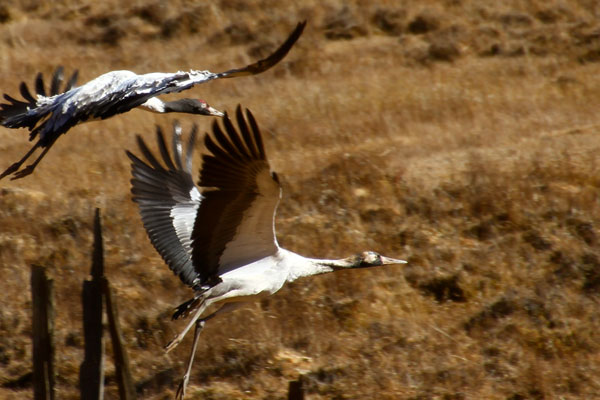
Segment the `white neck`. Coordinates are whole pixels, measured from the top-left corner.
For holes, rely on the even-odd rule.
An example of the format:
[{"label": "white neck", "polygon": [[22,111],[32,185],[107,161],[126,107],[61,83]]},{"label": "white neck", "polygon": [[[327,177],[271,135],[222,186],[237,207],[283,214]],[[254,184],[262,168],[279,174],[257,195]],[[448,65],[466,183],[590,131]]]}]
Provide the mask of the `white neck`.
[{"label": "white neck", "polygon": [[165,109],[164,102],[159,99],[156,97],[152,97],[144,103],[138,107],[148,111],[156,113],[164,113]]},{"label": "white neck", "polygon": [[287,250],[280,248],[279,250],[280,254],[285,253],[285,264],[284,268],[288,268],[287,282],[292,282],[299,278],[332,272],[336,270],[336,267],[341,268],[345,268],[350,267],[350,263],[348,259],[331,260],[327,259],[320,259],[306,258]]}]

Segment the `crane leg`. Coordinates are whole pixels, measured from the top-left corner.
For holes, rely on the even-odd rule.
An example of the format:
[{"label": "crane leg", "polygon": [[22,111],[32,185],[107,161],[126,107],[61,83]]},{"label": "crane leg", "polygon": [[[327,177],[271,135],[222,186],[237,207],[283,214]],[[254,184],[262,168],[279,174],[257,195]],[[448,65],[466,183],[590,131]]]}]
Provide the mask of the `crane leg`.
[{"label": "crane leg", "polygon": [[[184,398],[187,385],[188,385],[194,358],[197,347],[199,336],[205,324],[205,320],[197,320],[195,324],[195,331],[194,336],[193,343],[187,366],[186,371],[178,387],[176,395],[176,399],[181,400]],[[214,314],[210,316],[211,318]]]},{"label": "crane leg", "polygon": [[0,175],[0,179],[4,178],[4,177],[13,173],[18,170],[21,166],[33,153],[40,145],[38,141],[25,155],[22,159],[17,162],[14,163],[10,166],[1,174]]},{"label": "crane leg", "polygon": [[[187,368],[186,368],[176,393],[175,398],[179,400],[182,400],[185,395],[185,390],[190,379],[190,376],[192,372],[192,366],[198,345],[198,339],[207,320],[215,318],[219,314],[237,309],[240,305],[240,303],[227,303],[216,311],[205,318],[198,319],[198,312],[194,315],[194,319],[196,327],[194,331],[194,342],[192,345],[192,351],[188,360]],[[169,346],[175,347],[179,342],[173,344],[179,337],[183,338],[191,325],[188,325],[184,331],[167,346],[169,352]],[[204,309],[206,307],[201,307],[200,314]]]},{"label": "crane leg", "polygon": [[52,141],[48,146],[44,148],[44,149],[40,155],[33,163],[29,165],[25,168],[19,171],[15,172],[14,176],[10,179],[13,180],[20,179],[31,174],[42,159],[46,154],[50,148],[53,143]]},{"label": "crane leg", "polygon": [[[184,337],[194,324],[198,321],[199,322],[203,320],[197,321],[206,308],[206,304],[202,304],[195,312],[193,317],[185,328],[172,340],[168,343],[165,349],[167,353],[171,351],[174,348],[182,341]],[[205,320],[209,318],[203,319]]]}]

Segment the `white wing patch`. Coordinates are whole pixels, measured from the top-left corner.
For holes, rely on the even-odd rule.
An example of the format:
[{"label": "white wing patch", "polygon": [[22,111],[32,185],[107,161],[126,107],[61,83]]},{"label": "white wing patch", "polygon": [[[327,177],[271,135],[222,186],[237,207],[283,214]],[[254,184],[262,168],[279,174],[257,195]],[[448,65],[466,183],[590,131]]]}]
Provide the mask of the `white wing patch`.
[{"label": "white wing patch", "polygon": [[175,231],[182,245],[189,254],[191,254],[191,245],[192,241],[191,237],[193,231],[194,223],[198,208],[200,205],[202,197],[198,189],[195,186],[190,192],[190,197],[192,201],[187,203],[178,203],[172,208],[170,214]]}]

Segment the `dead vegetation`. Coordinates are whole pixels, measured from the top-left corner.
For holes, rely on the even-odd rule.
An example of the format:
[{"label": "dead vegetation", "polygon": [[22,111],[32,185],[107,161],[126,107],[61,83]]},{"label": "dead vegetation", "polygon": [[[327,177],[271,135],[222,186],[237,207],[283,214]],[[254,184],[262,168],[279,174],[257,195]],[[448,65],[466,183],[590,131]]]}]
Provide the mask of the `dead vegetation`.
[{"label": "dead vegetation", "polygon": [[[406,267],[338,274],[295,283],[274,297],[207,324],[195,363],[190,398],[205,399],[247,398],[283,399],[288,380],[304,374],[310,399],[474,399],[594,398],[600,396],[598,297],[600,286],[599,78],[600,30],[597,5],[591,1],[510,2],[428,1],[417,4],[377,1],[279,3],[269,0],[202,3],[190,1],[112,2],[9,0],[0,5],[0,88],[15,95],[21,80],[31,81],[39,70],[49,74],[57,64],[80,69],[82,81],[120,67],[142,72],[196,68],[220,70],[242,65],[269,52],[299,19],[309,19],[308,30],[280,66],[259,77],[208,84],[177,96],[200,96],[217,108],[231,110],[239,103],[252,109],[262,127],[269,156],[285,187],[277,225],[281,245],[308,256],[341,257],[366,248],[410,260]],[[129,194],[129,167],[123,149],[135,149],[134,133],[152,134],[155,122],[168,127],[172,118],[136,112],[76,128],[61,140],[33,176],[21,181],[0,183],[0,269],[2,284],[0,319],[0,398],[31,398],[29,264],[47,265],[55,280],[58,313],[56,323],[59,397],[75,398],[82,349],[80,287],[88,270],[93,209],[103,208],[107,270],[115,288],[138,389],[145,399],[172,397],[187,353],[186,343],[168,356],[161,349],[181,327],[170,321],[170,310],[190,295],[151,249]],[[28,149],[27,132],[0,129],[0,168],[6,167]],[[212,120],[179,116],[185,128],[196,122],[206,131]],[[109,362],[107,397],[116,397],[112,366]]]}]

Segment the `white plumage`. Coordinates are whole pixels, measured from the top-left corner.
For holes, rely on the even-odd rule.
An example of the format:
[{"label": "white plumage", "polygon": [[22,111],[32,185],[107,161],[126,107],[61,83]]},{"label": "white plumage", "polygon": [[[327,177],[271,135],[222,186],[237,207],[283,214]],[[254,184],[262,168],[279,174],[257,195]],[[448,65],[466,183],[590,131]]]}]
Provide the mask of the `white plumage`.
[{"label": "white plumage", "polygon": [[[190,373],[199,334],[206,321],[220,313],[233,310],[242,302],[256,299],[276,293],[285,283],[303,277],[346,269],[406,263],[405,261],[385,257],[373,252],[367,252],[343,259],[331,260],[306,258],[278,246],[275,233],[274,220],[281,193],[278,177],[269,167],[258,125],[250,112],[246,111],[246,119],[239,106],[236,113],[237,129],[226,114],[223,119],[223,129],[215,120],[212,137],[205,134],[204,141],[209,153],[202,156],[202,168],[197,188],[193,181],[191,159],[196,136],[196,128],[192,129],[185,157],[181,143],[181,130],[176,126],[173,136],[172,156],[168,150],[161,130],[156,131],[162,164],[151,152],[139,136],[138,144],[147,161],[143,161],[127,151],[132,163],[132,188],[133,200],[138,203],[143,223],[152,243],[175,274],[195,291],[194,297],[177,308],[174,319],[192,314],[192,318],[184,330],[167,346],[167,351],[176,346],[195,323],[196,329],[188,366],[178,391],[178,396],[183,397]],[[209,315],[203,315],[209,306],[216,303],[223,304],[222,308]]]}]

